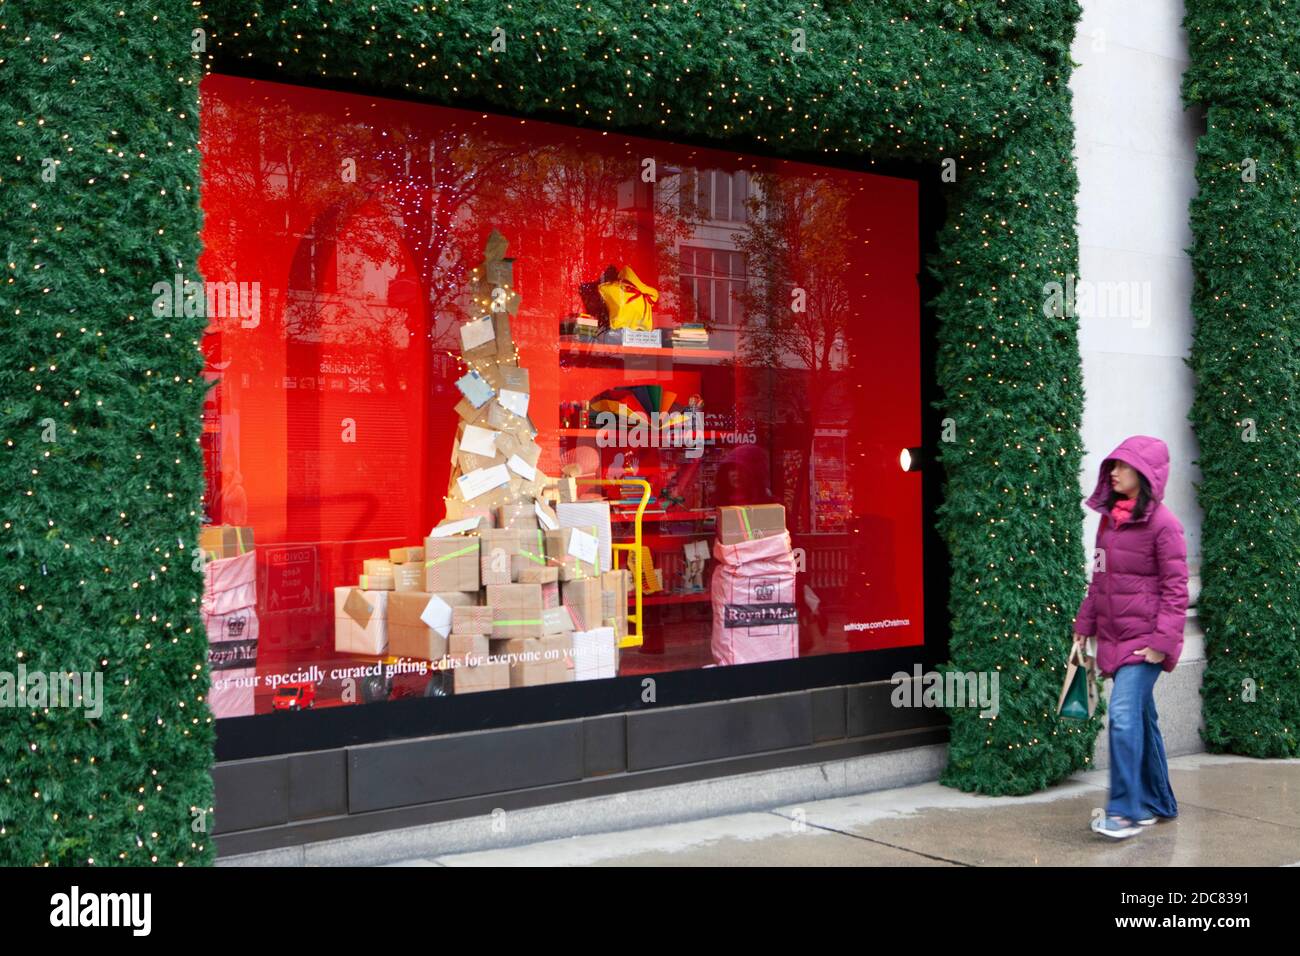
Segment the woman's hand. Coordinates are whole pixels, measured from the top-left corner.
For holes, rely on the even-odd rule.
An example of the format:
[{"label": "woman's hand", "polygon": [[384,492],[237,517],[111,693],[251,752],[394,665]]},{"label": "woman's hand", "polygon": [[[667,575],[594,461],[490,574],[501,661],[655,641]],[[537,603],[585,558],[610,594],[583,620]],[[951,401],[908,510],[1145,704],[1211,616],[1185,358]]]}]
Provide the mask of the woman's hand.
[{"label": "woman's hand", "polygon": [[1147,663],[1161,663],[1166,657],[1165,653],[1157,651],[1149,647],[1143,647],[1133,653],[1138,656],[1143,656]]},{"label": "woman's hand", "polygon": [[1089,636],[1075,632],[1073,636],[1074,644],[1081,646],[1085,643]]}]

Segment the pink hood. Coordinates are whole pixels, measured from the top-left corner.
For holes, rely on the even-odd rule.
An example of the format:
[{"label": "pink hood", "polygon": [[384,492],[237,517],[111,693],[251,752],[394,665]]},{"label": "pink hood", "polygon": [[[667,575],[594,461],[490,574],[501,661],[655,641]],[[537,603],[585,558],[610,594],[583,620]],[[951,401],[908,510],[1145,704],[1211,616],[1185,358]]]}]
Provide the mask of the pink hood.
[{"label": "pink hood", "polygon": [[[1157,502],[1162,502],[1168,481],[1170,460],[1168,448],[1164,441],[1151,436],[1135,435],[1124,440],[1102,461],[1095,490],[1086,502],[1087,506],[1101,513],[1106,513],[1105,502],[1111,489],[1109,473],[1113,460],[1117,459],[1128,464],[1143,475],[1150,484],[1152,495]],[[1156,509],[1150,508],[1144,520]]]}]

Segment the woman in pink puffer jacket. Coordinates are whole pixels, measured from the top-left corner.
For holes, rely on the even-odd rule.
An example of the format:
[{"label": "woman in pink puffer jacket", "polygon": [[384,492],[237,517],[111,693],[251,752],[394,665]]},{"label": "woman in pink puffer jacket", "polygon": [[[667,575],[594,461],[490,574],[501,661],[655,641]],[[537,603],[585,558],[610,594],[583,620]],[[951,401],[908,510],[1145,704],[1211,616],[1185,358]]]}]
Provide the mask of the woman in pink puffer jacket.
[{"label": "woman in pink puffer jacket", "polygon": [[1169,453],[1165,442],[1149,436],[1132,436],[1124,440],[1101,464],[1097,486],[1086,504],[1103,515],[1097,534],[1093,576],[1075,619],[1075,642],[1096,634],[1098,668],[1102,675],[1115,678],[1109,703],[1110,791],[1106,817],[1092,821],[1092,830],[1109,837],[1124,838],[1140,832],[1140,827],[1177,816],[1177,803],[1170,788],[1164,747],[1157,721],[1153,687],[1160,673],[1173,671],[1181,654],[1188,596],[1185,540],[1182,525],[1163,501],[1169,470]]}]

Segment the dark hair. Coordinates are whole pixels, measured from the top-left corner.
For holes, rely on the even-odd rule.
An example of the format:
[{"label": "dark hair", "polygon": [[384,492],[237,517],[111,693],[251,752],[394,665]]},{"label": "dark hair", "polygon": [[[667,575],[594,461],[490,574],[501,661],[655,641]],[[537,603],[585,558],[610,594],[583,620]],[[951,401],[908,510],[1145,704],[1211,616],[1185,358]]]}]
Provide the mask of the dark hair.
[{"label": "dark hair", "polygon": [[[1154,502],[1149,481],[1141,472],[1137,471],[1139,487],[1132,515],[1133,522],[1141,519],[1148,509]],[[1109,491],[1105,503],[1105,511],[1109,513],[1117,500],[1121,497],[1112,485]],[[1113,466],[1114,460],[1108,458],[1106,472],[1108,473]]]}]

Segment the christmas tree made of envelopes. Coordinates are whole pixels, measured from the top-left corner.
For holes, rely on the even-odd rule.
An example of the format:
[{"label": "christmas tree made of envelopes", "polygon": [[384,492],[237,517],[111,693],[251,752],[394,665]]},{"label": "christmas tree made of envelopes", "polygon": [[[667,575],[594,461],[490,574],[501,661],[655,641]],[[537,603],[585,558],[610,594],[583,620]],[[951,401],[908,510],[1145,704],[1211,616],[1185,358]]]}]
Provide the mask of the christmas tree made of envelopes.
[{"label": "christmas tree made of envelopes", "polygon": [[538,432],[528,414],[529,378],[527,369],[519,365],[519,352],[511,336],[510,317],[518,312],[520,297],[513,287],[513,260],[506,258],[507,240],[494,229],[486,242],[484,261],[470,271],[465,294],[470,298],[470,314],[478,314],[460,326],[461,352],[468,369],[456,383],[464,398],[455,406],[460,419],[452,456],[452,467],[446,499],[446,517],[451,520],[501,513],[502,507],[515,506],[529,515],[550,479],[537,468],[541,450],[534,440]]}]

